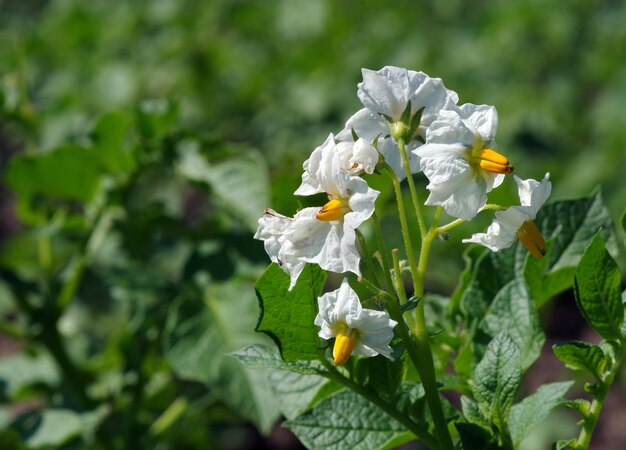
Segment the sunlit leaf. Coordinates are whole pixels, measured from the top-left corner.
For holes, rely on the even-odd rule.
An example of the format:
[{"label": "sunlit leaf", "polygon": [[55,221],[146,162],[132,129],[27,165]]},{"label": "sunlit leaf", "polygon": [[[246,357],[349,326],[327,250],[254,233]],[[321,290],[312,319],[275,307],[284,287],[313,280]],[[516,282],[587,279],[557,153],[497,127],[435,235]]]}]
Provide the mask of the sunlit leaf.
[{"label": "sunlit leaf", "polygon": [[284,361],[312,360],[319,359],[321,344],[317,334],[319,330],[313,323],[317,312],[316,298],[320,295],[327,274],[317,266],[309,264],[305,267],[293,289],[289,292],[290,278],[277,264],[271,264],[255,285],[261,309],[261,314],[256,330],[268,335],[277,343]]},{"label": "sunlit leaf", "polygon": [[397,442],[398,438],[407,434],[404,427],[368,401],[351,391],[345,390],[327,398],[314,406],[311,410],[285,423],[308,448],[329,450],[350,448],[355,449],[370,449],[385,448],[392,440],[397,446],[402,442]]},{"label": "sunlit leaf", "polygon": [[587,248],[581,261],[576,271],[575,282],[575,293],[578,306],[588,323],[600,334],[607,339],[619,339],[621,335],[621,330],[624,319],[624,309],[621,292],[621,276],[619,268],[606,249],[602,238],[599,233]]},{"label": "sunlit leaf", "polygon": [[523,439],[529,435],[532,429],[544,421],[552,409],[561,403],[565,394],[574,383],[571,381],[567,381],[548,384],[541,386],[536,393],[529,396],[519,403],[512,407],[508,420],[509,427],[515,448],[517,448]]}]

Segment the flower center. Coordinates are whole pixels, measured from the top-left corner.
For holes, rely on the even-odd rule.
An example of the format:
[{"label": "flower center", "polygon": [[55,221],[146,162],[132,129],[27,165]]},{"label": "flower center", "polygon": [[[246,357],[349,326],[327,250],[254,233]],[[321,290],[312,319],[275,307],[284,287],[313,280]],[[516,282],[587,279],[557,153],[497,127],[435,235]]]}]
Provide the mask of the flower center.
[{"label": "flower center", "polygon": [[338,199],[332,199],[322,207],[316,217],[319,221],[336,221],[341,219],[345,213],[350,210],[346,200]]},{"label": "flower center", "polygon": [[485,171],[500,174],[508,174],[512,173],[514,168],[509,165],[509,160],[501,154],[490,148],[483,148],[478,152],[477,157],[479,166]]},{"label": "flower center", "polygon": [[333,359],[335,365],[342,365],[349,359],[355,347],[357,340],[359,334],[357,330],[344,325],[340,329],[337,333],[333,349]]},{"label": "flower center", "polygon": [[546,243],[541,233],[533,221],[525,221],[517,232],[517,236],[522,245],[538,260],[545,256],[546,252]]}]

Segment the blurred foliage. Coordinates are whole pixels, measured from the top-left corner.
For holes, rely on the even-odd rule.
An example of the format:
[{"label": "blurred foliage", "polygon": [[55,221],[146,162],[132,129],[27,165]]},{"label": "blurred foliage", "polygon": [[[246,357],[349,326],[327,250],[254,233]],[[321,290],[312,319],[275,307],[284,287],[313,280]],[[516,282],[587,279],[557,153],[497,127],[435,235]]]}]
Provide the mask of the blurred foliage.
[{"label": "blurred foliage", "polygon": [[[5,404],[24,404],[24,410],[0,409],[2,448],[41,447],[150,448],[205,448],[209,441],[219,449],[238,446],[216,425],[251,420],[267,432],[277,411],[266,414],[256,408],[259,399],[234,398],[222,386],[240,367],[222,354],[262,339],[253,333],[257,312],[251,285],[267,262],[261,244],[251,238],[255,219],[266,205],[290,215],[300,206],[291,194],[299,183],[301,163],[330,131],[338,131],[360,104],[355,94],[361,67],[402,66],[443,78],[446,86],[459,92],[462,102],[495,104],[500,114],[499,144],[521,172],[536,179],[550,170],[557,199],[587,195],[598,183],[614,220],[623,212],[626,186],[621,175],[626,159],[622,106],[626,101],[626,4],[618,1],[576,0],[565,4],[557,0],[396,2],[305,0],[195,2],[190,0],[85,1],[0,0],[0,155],[3,189],[0,267],[0,305],[3,333],[15,337],[23,351],[0,361],[1,397]],[[436,246],[429,280],[435,290],[450,294],[462,269],[460,238],[478,225],[463,225],[446,246]],[[203,339],[214,372],[198,375],[184,350],[188,339]],[[216,342],[211,333],[217,326],[231,330],[237,342]],[[503,203],[514,201],[512,181],[492,198]],[[391,207],[383,218],[383,229],[397,229],[395,213]],[[179,320],[186,326],[171,330]]]},{"label": "blurred foliage", "polygon": [[[46,150],[83,134],[95,115],[107,109],[132,107],[144,99],[174,98],[179,105],[183,124],[220,142],[239,143],[259,149],[269,164],[272,184],[272,207],[289,215],[298,207],[290,193],[296,188],[303,159],[333,131],[338,131],[359,105],[354,90],[362,67],[403,66],[443,78],[448,87],[460,93],[462,102],[495,104],[500,114],[499,144],[521,173],[536,178],[550,170],[557,198],[572,198],[590,193],[600,182],[614,219],[621,213],[626,186],[621,180],[621,168],[626,162],[626,129],[622,126],[621,106],[626,100],[626,33],[621,25],[626,19],[626,5],[617,1],[577,0],[566,5],[559,1],[527,0],[522,2],[449,0],[434,2],[325,1],[285,0],[272,2],[236,1],[199,2],[171,0],[147,1],[5,1],[1,3],[0,40],[4,112],[10,122],[2,128],[9,146]],[[460,271],[460,264],[436,264],[440,289],[452,290],[447,280]],[[512,182],[493,199],[513,201],[515,189]]]}]

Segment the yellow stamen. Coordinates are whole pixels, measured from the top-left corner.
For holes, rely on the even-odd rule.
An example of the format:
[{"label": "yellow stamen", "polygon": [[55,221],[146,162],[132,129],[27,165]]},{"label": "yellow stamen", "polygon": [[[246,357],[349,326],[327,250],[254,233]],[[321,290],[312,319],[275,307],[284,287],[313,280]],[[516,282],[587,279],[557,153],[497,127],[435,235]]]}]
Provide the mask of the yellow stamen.
[{"label": "yellow stamen", "polygon": [[503,174],[509,174],[513,172],[513,167],[509,165],[509,160],[505,157],[494,150],[490,148],[485,148],[479,152],[478,156],[480,160],[480,166],[483,170],[494,173]]},{"label": "yellow stamen", "polygon": [[336,199],[332,199],[322,207],[316,217],[319,221],[335,221],[341,219],[344,213],[344,206],[341,200]]},{"label": "yellow stamen", "polygon": [[546,252],[546,243],[540,231],[533,221],[525,221],[518,231],[517,236],[522,245],[538,260],[545,256]]},{"label": "yellow stamen", "polygon": [[342,365],[349,359],[355,347],[358,335],[358,331],[347,326],[343,326],[336,336],[333,351],[334,365]]}]

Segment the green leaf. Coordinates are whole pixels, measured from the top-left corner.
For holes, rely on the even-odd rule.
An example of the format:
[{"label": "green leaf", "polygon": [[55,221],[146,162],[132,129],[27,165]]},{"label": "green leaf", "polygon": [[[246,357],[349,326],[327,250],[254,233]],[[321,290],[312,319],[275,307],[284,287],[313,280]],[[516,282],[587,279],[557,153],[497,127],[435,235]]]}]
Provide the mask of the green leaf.
[{"label": "green leaf", "polygon": [[456,357],[453,361],[454,368],[456,373],[468,379],[470,378],[475,365],[474,360],[474,345],[472,341],[468,339],[462,346],[459,350]]},{"label": "green leaf", "polygon": [[490,425],[488,420],[481,411],[478,403],[472,399],[466,396],[462,396],[461,401],[462,411],[465,418],[469,422],[478,425],[486,430],[490,430]]},{"label": "green leaf", "polygon": [[[541,305],[558,293],[567,289],[572,285],[573,279],[573,267],[565,267],[549,273],[547,268],[548,258],[543,258],[539,260],[533,257],[527,257],[523,271],[524,279],[526,280],[529,292],[534,301],[537,306]],[[547,241],[547,253],[550,253],[553,247],[554,239]]]},{"label": "green leaf", "polygon": [[221,285],[213,283],[202,294],[194,290],[183,291],[180,299],[172,304],[165,329],[164,342],[164,353],[173,370],[179,377],[204,383],[226,404],[243,417],[253,421],[262,431],[268,431],[280,414],[268,381],[270,369],[260,370],[249,369],[227,354],[239,348],[256,343],[269,343],[263,336],[253,331],[257,315],[256,302],[251,288],[248,284],[232,281]]},{"label": "green leaf", "polygon": [[177,167],[182,175],[192,180],[207,183],[211,188],[215,197],[221,204],[222,208],[243,222],[249,230],[255,230],[258,225],[258,220],[264,210],[270,203],[268,186],[269,182],[269,177],[267,165],[261,154],[254,150],[248,149],[231,158],[227,158],[218,162],[210,162],[200,151],[198,142],[194,140],[187,140],[180,143],[178,151],[180,160]]},{"label": "green leaf", "polygon": [[[626,340],[626,320],[624,320],[621,328],[622,335]],[[625,315],[626,313],[626,291],[625,289],[622,293],[622,302],[625,309]]]},{"label": "green leaf", "polygon": [[463,252],[463,259],[465,263],[465,267],[459,278],[459,283],[450,297],[449,304],[449,313],[453,316],[460,312],[460,308],[463,295],[473,280],[473,272],[475,259],[470,255],[479,251],[484,254],[484,251],[477,246],[470,246]]},{"label": "green leaf", "polygon": [[302,375],[297,373],[281,370],[274,370],[269,373],[268,381],[273,394],[276,396],[281,413],[288,419],[293,419],[304,412],[317,395],[320,390],[328,381],[323,377],[316,375]]},{"label": "green leaf", "polygon": [[568,449],[575,445],[577,441],[576,439],[571,439],[567,440],[563,439],[564,440],[559,440],[554,444],[553,449],[556,450],[563,450]]},{"label": "green leaf", "polygon": [[178,120],[179,112],[178,104],[169,100],[157,99],[159,100],[147,100],[141,103],[137,110],[137,119],[140,131],[146,138],[153,139],[159,139],[171,133]]},{"label": "green leaf", "polygon": [[344,390],[325,399],[303,414],[285,423],[308,449],[341,450],[348,448],[357,449],[377,449],[386,446],[390,441],[394,441],[407,432],[402,425],[362,397],[349,390]]},{"label": "green leaf", "polygon": [[80,415],[73,411],[65,409],[45,409],[45,410],[27,414],[18,420],[18,426],[22,429],[25,443],[31,448],[53,447],[57,448],[71,439],[76,437],[81,433],[83,425],[83,421]]},{"label": "green leaf", "polygon": [[530,298],[524,280],[518,279],[512,281],[503,287],[497,294],[480,325],[483,330],[492,338],[501,332],[506,331],[508,335],[515,343],[520,352],[522,370],[527,369],[539,357],[543,345],[545,341],[545,337],[540,325],[535,303]]},{"label": "green leaf", "polygon": [[317,312],[316,300],[322,290],[327,274],[316,265],[307,264],[300,275],[296,284],[293,289],[289,291],[290,278],[277,264],[271,264],[256,283],[255,287],[261,310],[260,318],[256,330],[270,336],[276,343],[280,350],[282,358],[286,361],[312,360],[319,359],[320,350],[320,342],[314,322]]},{"label": "green leaf", "polygon": [[35,355],[30,355],[26,353],[20,353],[0,359],[0,385],[2,388],[2,397],[9,398],[13,398],[18,395],[21,390],[35,384],[46,384],[50,386],[54,386],[58,384],[60,380],[57,367],[55,363],[47,353],[43,353]]},{"label": "green leaf", "polygon": [[626,232],[626,208],[622,213],[620,221],[621,227],[624,232]]},{"label": "green leaf", "polygon": [[56,205],[49,200],[76,201],[86,203],[95,198],[100,182],[100,168],[90,151],[74,145],[68,145],[47,153],[37,154],[22,154],[12,158],[8,165],[5,179],[10,188],[17,194],[20,202],[20,212],[24,220],[33,220],[32,211],[40,207],[52,208]]},{"label": "green leaf", "polygon": [[381,395],[389,401],[393,401],[395,397],[398,388],[404,378],[405,371],[403,358],[396,358],[393,362],[381,355],[367,359],[369,378],[368,386],[373,390]]},{"label": "green leaf", "polygon": [[586,418],[588,416],[590,407],[591,407],[591,403],[587,400],[583,399],[574,399],[572,400],[566,400],[563,404],[569,408],[577,412],[582,418]]},{"label": "green leaf", "polygon": [[540,211],[535,222],[546,238],[554,240],[552,252],[546,256],[548,268],[551,274],[562,268],[577,266],[586,248],[599,230],[605,241],[609,243],[609,248],[613,251],[617,252],[615,232],[611,215],[604,205],[600,191],[592,196],[585,198],[555,202],[544,206]]},{"label": "green leaf", "polygon": [[587,371],[593,375],[599,382],[602,378],[602,375],[606,367],[608,361],[603,351],[599,346],[585,342],[577,341],[560,343],[553,346],[553,350],[556,356],[570,368],[574,370],[580,370]]},{"label": "green leaf", "polygon": [[[471,280],[460,295],[461,312],[471,321],[482,320],[492,302],[499,290],[515,278],[516,274],[522,271],[523,258],[518,261],[515,252],[510,249],[495,253],[486,249],[474,259]],[[456,292],[452,298],[456,297]]]},{"label": "green leaf", "polygon": [[516,345],[512,339],[502,332],[491,341],[483,358],[474,370],[473,379],[473,392],[483,414],[502,432],[505,428],[506,420],[512,405],[513,401],[521,382],[520,354]]},{"label": "green leaf", "polygon": [[426,403],[425,392],[422,384],[413,382],[404,382],[398,387],[396,396],[397,398],[397,408],[404,414],[409,416],[420,424],[425,424],[426,418]]},{"label": "green leaf", "polygon": [[271,368],[290,371],[302,374],[318,374],[324,371],[324,367],[319,361],[309,360],[304,360],[291,362],[287,362],[282,359],[277,349],[261,344],[254,344],[230,354],[248,367],[253,369],[266,368]]},{"label": "green leaf", "polygon": [[471,279],[467,280],[465,271],[461,284],[451,298],[451,308],[458,304],[464,315],[472,321],[481,319],[499,290],[515,278],[526,277],[532,298],[538,306],[556,294],[572,286],[575,269],[586,247],[598,230],[606,240],[612,252],[617,253],[616,239],[611,216],[603,204],[600,192],[590,197],[574,200],[560,201],[545,205],[539,213],[535,222],[550,246],[550,251],[541,261],[532,261],[528,253],[519,243],[515,243],[511,248],[495,253],[485,249],[478,253],[472,251],[467,253],[470,261],[466,270],[471,270]]},{"label": "green leaf", "polygon": [[500,448],[497,443],[497,440],[493,437],[484,429],[474,424],[461,423],[456,422],[455,425],[459,433],[462,445],[464,450],[495,450]]},{"label": "green leaf", "polygon": [[575,280],[575,295],[578,306],[586,320],[596,331],[606,339],[619,339],[621,335],[621,329],[624,318],[624,308],[621,295],[621,276],[618,266],[606,250],[602,237],[598,233],[586,250],[576,271]]},{"label": "green leaf", "polygon": [[10,450],[32,450],[25,445],[17,432],[10,428],[4,427],[0,429],[0,448]]},{"label": "green leaf", "polygon": [[6,180],[9,186],[20,195],[31,196],[38,194],[54,197],[59,197],[86,202],[93,198],[99,183],[100,172],[94,160],[88,151],[76,146],[68,145],[47,153],[39,154],[25,154],[19,155],[12,159],[7,169]]},{"label": "green leaf", "polygon": [[93,150],[95,157],[106,170],[113,173],[124,171],[132,170],[135,165],[134,157],[130,149],[126,147],[125,143],[129,134],[131,123],[131,118],[126,112],[111,112],[103,114],[98,120],[92,132],[93,146]]},{"label": "green leaf", "polygon": [[512,407],[508,420],[509,427],[513,441],[514,448],[517,448],[523,439],[529,435],[533,428],[545,420],[552,409],[561,403],[565,394],[574,383],[571,381],[548,384],[541,386],[536,393],[527,397],[522,401]]},{"label": "green leaf", "polygon": [[273,393],[278,397],[280,410],[287,419],[291,419],[302,413],[317,396],[322,386],[329,382],[316,374],[324,372],[323,365],[317,361],[307,361],[287,362],[283,361],[277,349],[260,344],[255,344],[230,354],[250,368],[269,368],[280,369],[269,372],[268,381]]}]

